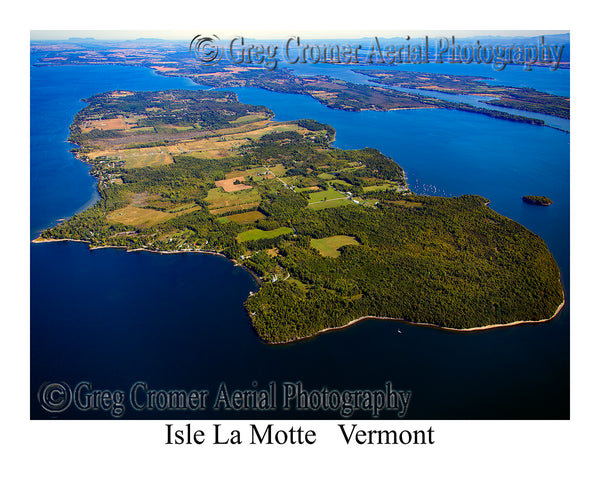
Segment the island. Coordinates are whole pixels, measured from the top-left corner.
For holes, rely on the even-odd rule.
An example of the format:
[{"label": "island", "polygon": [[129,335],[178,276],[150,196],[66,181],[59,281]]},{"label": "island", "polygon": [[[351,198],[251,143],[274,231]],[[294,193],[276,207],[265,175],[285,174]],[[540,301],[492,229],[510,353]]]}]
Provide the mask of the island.
[{"label": "island", "polygon": [[427,91],[434,91],[456,95],[473,95],[488,99],[482,102],[491,105],[554,116],[567,119],[570,117],[570,102],[569,98],[535,90],[531,88],[497,85],[486,83],[492,78],[463,75],[438,74],[422,72],[367,70],[354,70],[355,72],[369,77],[373,82],[383,85]]},{"label": "island", "polygon": [[193,252],[222,255],[251,271],[259,281],[258,291],[250,293],[245,305],[256,334],[267,343],[293,342],[370,317],[395,319],[449,329],[466,330],[546,320],[556,315],[564,302],[558,266],[542,239],[521,225],[491,210],[486,199],[472,194],[450,198],[414,195],[408,188],[404,170],[395,161],[372,148],[346,150],[333,147],[334,128],[309,118],[277,123],[268,107],[241,104],[232,92],[176,90],[145,92],[118,90],[91,96],[73,121],[69,140],[77,145],[75,156],[91,165],[91,174],[98,178],[99,201],[92,207],[45,231],[37,241],[75,240],[88,242],[91,248],[115,247],[164,253]]},{"label": "island", "polygon": [[545,196],[539,196],[527,195],[522,197],[523,202],[533,205],[544,206],[548,206],[552,204],[552,200]]}]

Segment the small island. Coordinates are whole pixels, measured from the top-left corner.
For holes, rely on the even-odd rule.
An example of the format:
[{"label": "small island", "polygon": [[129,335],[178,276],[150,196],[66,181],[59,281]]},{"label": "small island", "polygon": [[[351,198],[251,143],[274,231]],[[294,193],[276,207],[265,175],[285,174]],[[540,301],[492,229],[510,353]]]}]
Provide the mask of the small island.
[{"label": "small island", "polygon": [[564,303],[558,266],[543,240],[523,226],[491,210],[486,199],[472,194],[453,198],[417,196],[409,190],[403,168],[376,149],[344,150],[330,146],[336,135],[333,127],[308,118],[276,123],[268,107],[241,104],[232,92],[176,90],[143,92],[120,90],[99,94],[85,100],[89,104],[74,117],[69,140],[78,145],[75,156],[91,165],[91,172],[98,180],[99,202],[43,233],[37,241],[79,240],[89,243],[91,248],[113,247],[162,253],[193,252],[222,255],[253,272],[261,287],[249,296],[245,305],[256,334],[267,343],[287,343],[349,325],[365,317],[389,318],[450,329],[467,330],[551,319]]},{"label": "small island", "polygon": [[527,195],[522,197],[523,202],[533,205],[542,206],[548,206],[552,204],[552,200],[545,196],[544,196]]}]

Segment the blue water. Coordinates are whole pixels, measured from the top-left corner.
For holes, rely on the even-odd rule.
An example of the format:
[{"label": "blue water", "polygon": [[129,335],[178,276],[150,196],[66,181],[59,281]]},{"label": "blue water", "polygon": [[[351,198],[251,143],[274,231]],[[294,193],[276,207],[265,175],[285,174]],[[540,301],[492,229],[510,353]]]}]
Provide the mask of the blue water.
[{"label": "blue water", "polygon": [[[569,418],[569,304],[554,322],[467,334],[456,333],[392,322],[369,320],[346,329],[287,346],[267,346],[254,335],[242,303],[256,286],[250,274],[219,257],[199,254],[159,255],[145,252],[131,253],[110,249],[90,251],[84,243],[67,242],[31,245],[31,418],[50,418],[40,407],[36,397],[39,386],[45,381],[64,381],[71,385],[87,379],[97,388],[128,389],[135,381],[147,381],[151,388],[205,388],[214,392],[222,380],[232,388],[264,387],[269,381],[303,381],[305,388],[382,388],[386,381],[414,393],[406,418]],[[479,115],[453,111],[345,112],[329,109],[308,97],[244,88],[236,90],[242,102],[268,105],[279,119],[312,118],[332,124],[337,130],[336,146],[343,148],[377,147],[406,169],[409,183],[416,192],[446,195],[476,193],[489,198],[493,209],[527,226],[544,239],[558,262],[568,300],[569,294],[569,135],[558,130],[492,119]],[[31,237],[94,201],[96,189],[85,165],[73,159],[65,142],[73,115],[83,106],[79,99],[109,89],[152,90],[171,88],[197,88],[189,80],[161,77],[143,68],[107,66],[31,68]],[[128,410],[125,418],[229,418],[258,417],[256,413],[199,412],[192,414],[136,413]],[[529,206],[520,201],[523,194],[547,194],[556,203],[546,208]],[[81,413],[71,408],[57,418],[110,418],[106,412]],[[277,411],[272,417],[311,418],[311,413]],[[542,85],[549,77],[535,70],[527,73],[532,84],[537,74]],[[340,418],[337,413],[316,413],[315,418]]]},{"label": "blue water", "polygon": [[408,88],[398,87],[387,87],[392,89],[409,93],[432,97],[457,103],[457,102],[464,103],[480,108],[508,113],[514,115],[543,120],[548,126],[560,129],[569,132],[570,126],[570,120],[550,115],[491,105],[484,103],[488,100],[492,100],[492,98],[483,99],[475,95],[459,95]]},{"label": "blue water", "polygon": [[[504,85],[518,87],[527,87],[553,94],[569,97],[570,93],[569,69],[560,69],[553,71],[546,67],[536,67],[530,72],[524,70],[523,66],[507,66],[503,71],[496,71],[488,65],[482,64],[444,64],[422,64],[418,65],[398,64],[393,66],[369,65],[305,65],[297,64],[289,66],[296,74],[306,76],[325,75],[360,84],[380,86],[369,77],[361,74],[354,70],[366,71],[370,70],[381,71],[421,71],[430,73],[475,76],[484,77],[484,81],[493,85]],[[486,104],[482,98],[474,95],[456,95],[433,91],[387,86],[389,88],[409,93],[432,97],[453,102],[461,102],[481,108],[534,118],[543,120],[549,126],[563,130],[569,131],[570,123],[568,119],[514,109],[495,106]]]},{"label": "blue water", "polygon": [[30,143],[31,159],[31,226],[33,235],[46,228],[55,224],[57,219],[68,217],[94,203],[97,198],[95,179],[87,174],[89,167],[74,158],[70,151],[75,146],[66,142],[69,136],[69,127],[75,114],[86,106],[81,100],[103,91],[118,89],[141,90],[157,90],[173,88],[198,88],[190,79],[161,77],[143,68],[90,66],[86,67],[65,66],[61,67],[31,67],[31,139]]}]

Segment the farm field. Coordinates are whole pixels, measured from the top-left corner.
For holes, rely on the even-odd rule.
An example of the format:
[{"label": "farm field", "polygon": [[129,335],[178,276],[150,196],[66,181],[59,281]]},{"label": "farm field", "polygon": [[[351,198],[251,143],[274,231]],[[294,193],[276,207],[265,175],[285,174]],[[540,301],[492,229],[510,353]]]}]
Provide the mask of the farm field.
[{"label": "farm field", "polygon": [[173,160],[170,154],[166,153],[151,153],[147,154],[134,152],[126,153],[121,157],[125,162],[125,166],[128,168],[134,168],[151,167],[173,163]]},{"label": "farm field", "polygon": [[107,215],[107,219],[109,222],[120,223],[126,225],[140,227],[145,227],[159,224],[174,217],[176,215],[148,208],[142,208],[130,205],[114,211]]},{"label": "farm field", "polygon": [[336,235],[334,236],[326,237],[322,239],[311,239],[311,246],[317,250],[323,256],[335,258],[339,257],[340,253],[339,249],[344,246],[349,245],[361,245],[354,237],[343,235]]},{"label": "farm field", "polygon": [[239,176],[237,177],[232,177],[224,180],[216,181],[215,184],[217,187],[221,187],[225,192],[229,193],[254,188],[250,185],[243,184],[244,180],[244,176]]},{"label": "farm field", "polygon": [[309,194],[309,205],[310,205],[316,202],[322,202],[341,198],[345,198],[347,196],[331,188],[327,189],[316,192]]},{"label": "farm field", "polygon": [[363,187],[364,192],[365,192],[381,191],[397,187],[396,186],[396,185],[392,183],[387,183],[383,185],[375,185],[367,186]]},{"label": "farm field", "polygon": [[236,237],[239,242],[244,242],[252,240],[266,239],[270,239],[278,237],[284,235],[292,233],[294,231],[288,227],[281,227],[276,229],[267,231],[256,229],[249,230],[242,232]]},{"label": "farm field", "polygon": [[253,189],[248,189],[232,192],[225,192],[220,186],[209,190],[205,200],[209,203],[209,210],[213,210],[233,207],[240,208],[247,208],[251,205],[257,206],[260,202],[261,198],[259,194]]},{"label": "farm field", "polygon": [[257,210],[238,214],[236,214],[225,217],[230,221],[234,222],[238,224],[243,225],[254,223],[267,217]]}]

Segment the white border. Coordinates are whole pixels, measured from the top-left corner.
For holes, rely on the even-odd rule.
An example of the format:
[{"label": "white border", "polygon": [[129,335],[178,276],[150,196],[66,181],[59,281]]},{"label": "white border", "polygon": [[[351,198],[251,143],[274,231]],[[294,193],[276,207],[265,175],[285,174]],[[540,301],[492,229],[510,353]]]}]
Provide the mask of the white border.
[{"label": "white border", "polygon": [[[2,72],[4,90],[2,119],[4,174],[0,191],[3,209],[2,234],[3,295],[1,349],[3,371],[2,393],[3,433],[10,446],[3,456],[3,470],[15,472],[10,477],[71,478],[81,477],[154,478],[213,475],[258,477],[321,478],[329,472],[349,478],[417,475],[421,478],[563,478],[581,471],[597,471],[594,464],[597,442],[593,432],[598,419],[597,355],[598,319],[592,304],[595,300],[598,268],[595,192],[598,179],[596,133],[598,122],[596,28],[591,22],[592,12],[564,2],[527,3],[513,0],[489,4],[481,1],[389,4],[377,2],[330,4],[320,1],[285,2],[171,3],[108,2],[67,2],[21,3],[16,14],[6,14],[2,32],[5,57]],[[71,29],[75,26],[82,29],[234,29],[279,30],[287,32],[293,29],[394,30],[478,29],[571,29],[573,58],[572,83],[572,259],[571,264],[572,420],[553,422],[442,422],[408,421],[401,428],[427,428],[432,424],[437,433],[435,445],[422,447],[384,446],[345,447],[339,440],[335,422],[300,422],[303,427],[318,430],[321,438],[315,447],[204,446],[200,447],[168,447],[164,444],[164,421],[29,422],[29,323],[28,319],[29,233],[29,164],[28,159],[29,129],[28,86],[29,29]],[[192,422],[200,428],[207,428],[214,422]],[[388,428],[400,428],[399,422],[383,423]],[[367,422],[367,428],[378,428],[379,422]],[[234,422],[243,430],[250,422]]]}]

